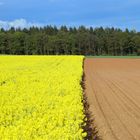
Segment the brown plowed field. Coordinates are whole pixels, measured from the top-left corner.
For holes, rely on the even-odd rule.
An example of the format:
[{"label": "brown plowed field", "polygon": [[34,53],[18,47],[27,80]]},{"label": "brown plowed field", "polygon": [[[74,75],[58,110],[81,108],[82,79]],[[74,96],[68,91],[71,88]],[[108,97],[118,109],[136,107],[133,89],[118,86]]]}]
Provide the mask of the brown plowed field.
[{"label": "brown plowed field", "polygon": [[99,58],[89,58],[85,60],[84,64],[85,80],[85,93],[87,97],[87,100],[90,106],[89,110],[92,112],[93,117],[95,120],[95,124],[99,132],[99,134],[103,140],[140,140],[140,59],[117,59],[103,58],[105,59]]}]

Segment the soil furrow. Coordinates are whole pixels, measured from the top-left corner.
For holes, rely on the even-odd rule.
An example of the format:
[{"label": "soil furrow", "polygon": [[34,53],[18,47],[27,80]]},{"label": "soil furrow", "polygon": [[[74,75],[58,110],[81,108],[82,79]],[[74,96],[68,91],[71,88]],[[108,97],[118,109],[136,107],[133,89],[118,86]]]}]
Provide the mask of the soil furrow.
[{"label": "soil furrow", "polygon": [[92,59],[85,59],[84,67],[85,79],[85,93],[87,97],[87,101],[89,102],[90,108],[89,108],[92,113],[95,120],[95,123],[98,129],[99,134],[103,140],[140,140],[140,84],[140,59],[96,59],[98,58]]}]

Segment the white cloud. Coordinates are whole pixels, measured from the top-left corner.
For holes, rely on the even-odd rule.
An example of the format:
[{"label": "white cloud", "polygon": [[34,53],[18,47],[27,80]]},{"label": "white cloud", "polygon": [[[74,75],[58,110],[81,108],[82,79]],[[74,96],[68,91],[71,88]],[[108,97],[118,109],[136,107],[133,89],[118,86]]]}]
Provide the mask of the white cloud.
[{"label": "white cloud", "polygon": [[4,21],[0,20],[0,28],[9,29],[12,27],[24,29],[22,28],[28,28],[33,26],[36,27],[41,27],[44,25],[40,23],[37,23],[29,22],[24,19],[17,19],[13,21]]}]

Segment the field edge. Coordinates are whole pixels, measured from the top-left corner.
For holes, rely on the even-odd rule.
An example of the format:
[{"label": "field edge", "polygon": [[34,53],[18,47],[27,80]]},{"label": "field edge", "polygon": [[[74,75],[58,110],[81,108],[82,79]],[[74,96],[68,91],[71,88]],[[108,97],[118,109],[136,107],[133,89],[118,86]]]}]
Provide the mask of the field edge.
[{"label": "field edge", "polygon": [[101,137],[99,136],[97,127],[95,125],[94,120],[92,114],[89,109],[89,105],[90,106],[88,102],[87,96],[85,90],[86,89],[85,84],[86,77],[85,76],[84,67],[84,63],[86,58],[83,59],[83,63],[82,68],[83,66],[83,72],[81,84],[83,91],[83,101],[84,111],[85,117],[84,121],[86,124],[83,128],[84,132],[88,133],[87,134],[87,136],[83,139],[86,140],[101,140]]}]

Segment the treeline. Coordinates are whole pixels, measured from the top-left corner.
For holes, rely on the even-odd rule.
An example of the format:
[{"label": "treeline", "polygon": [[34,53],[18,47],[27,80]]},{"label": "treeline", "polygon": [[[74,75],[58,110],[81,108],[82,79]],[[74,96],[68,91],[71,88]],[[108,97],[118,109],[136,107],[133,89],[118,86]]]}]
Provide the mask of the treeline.
[{"label": "treeline", "polygon": [[0,54],[5,54],[28,55],[32,55],[36,54],[41,55],[55,55],[53,54],[62,55],[67,54],[69,55],[74,54],[91,55],[140,55],[140,32],[133,31],[135,30],[129,31],[127,28],[124,32],[120,29],[114,28],[104,28],[102,27],[93,29],[92,27],[88,28],[81,26],[79,28],[62,26],[61,28],[57,28],[56,26],[52,27],[53,26],[47,26],[42,28],[32,27],[29,29],[18,29],[12,28],[8,30],[0,29]]}]

